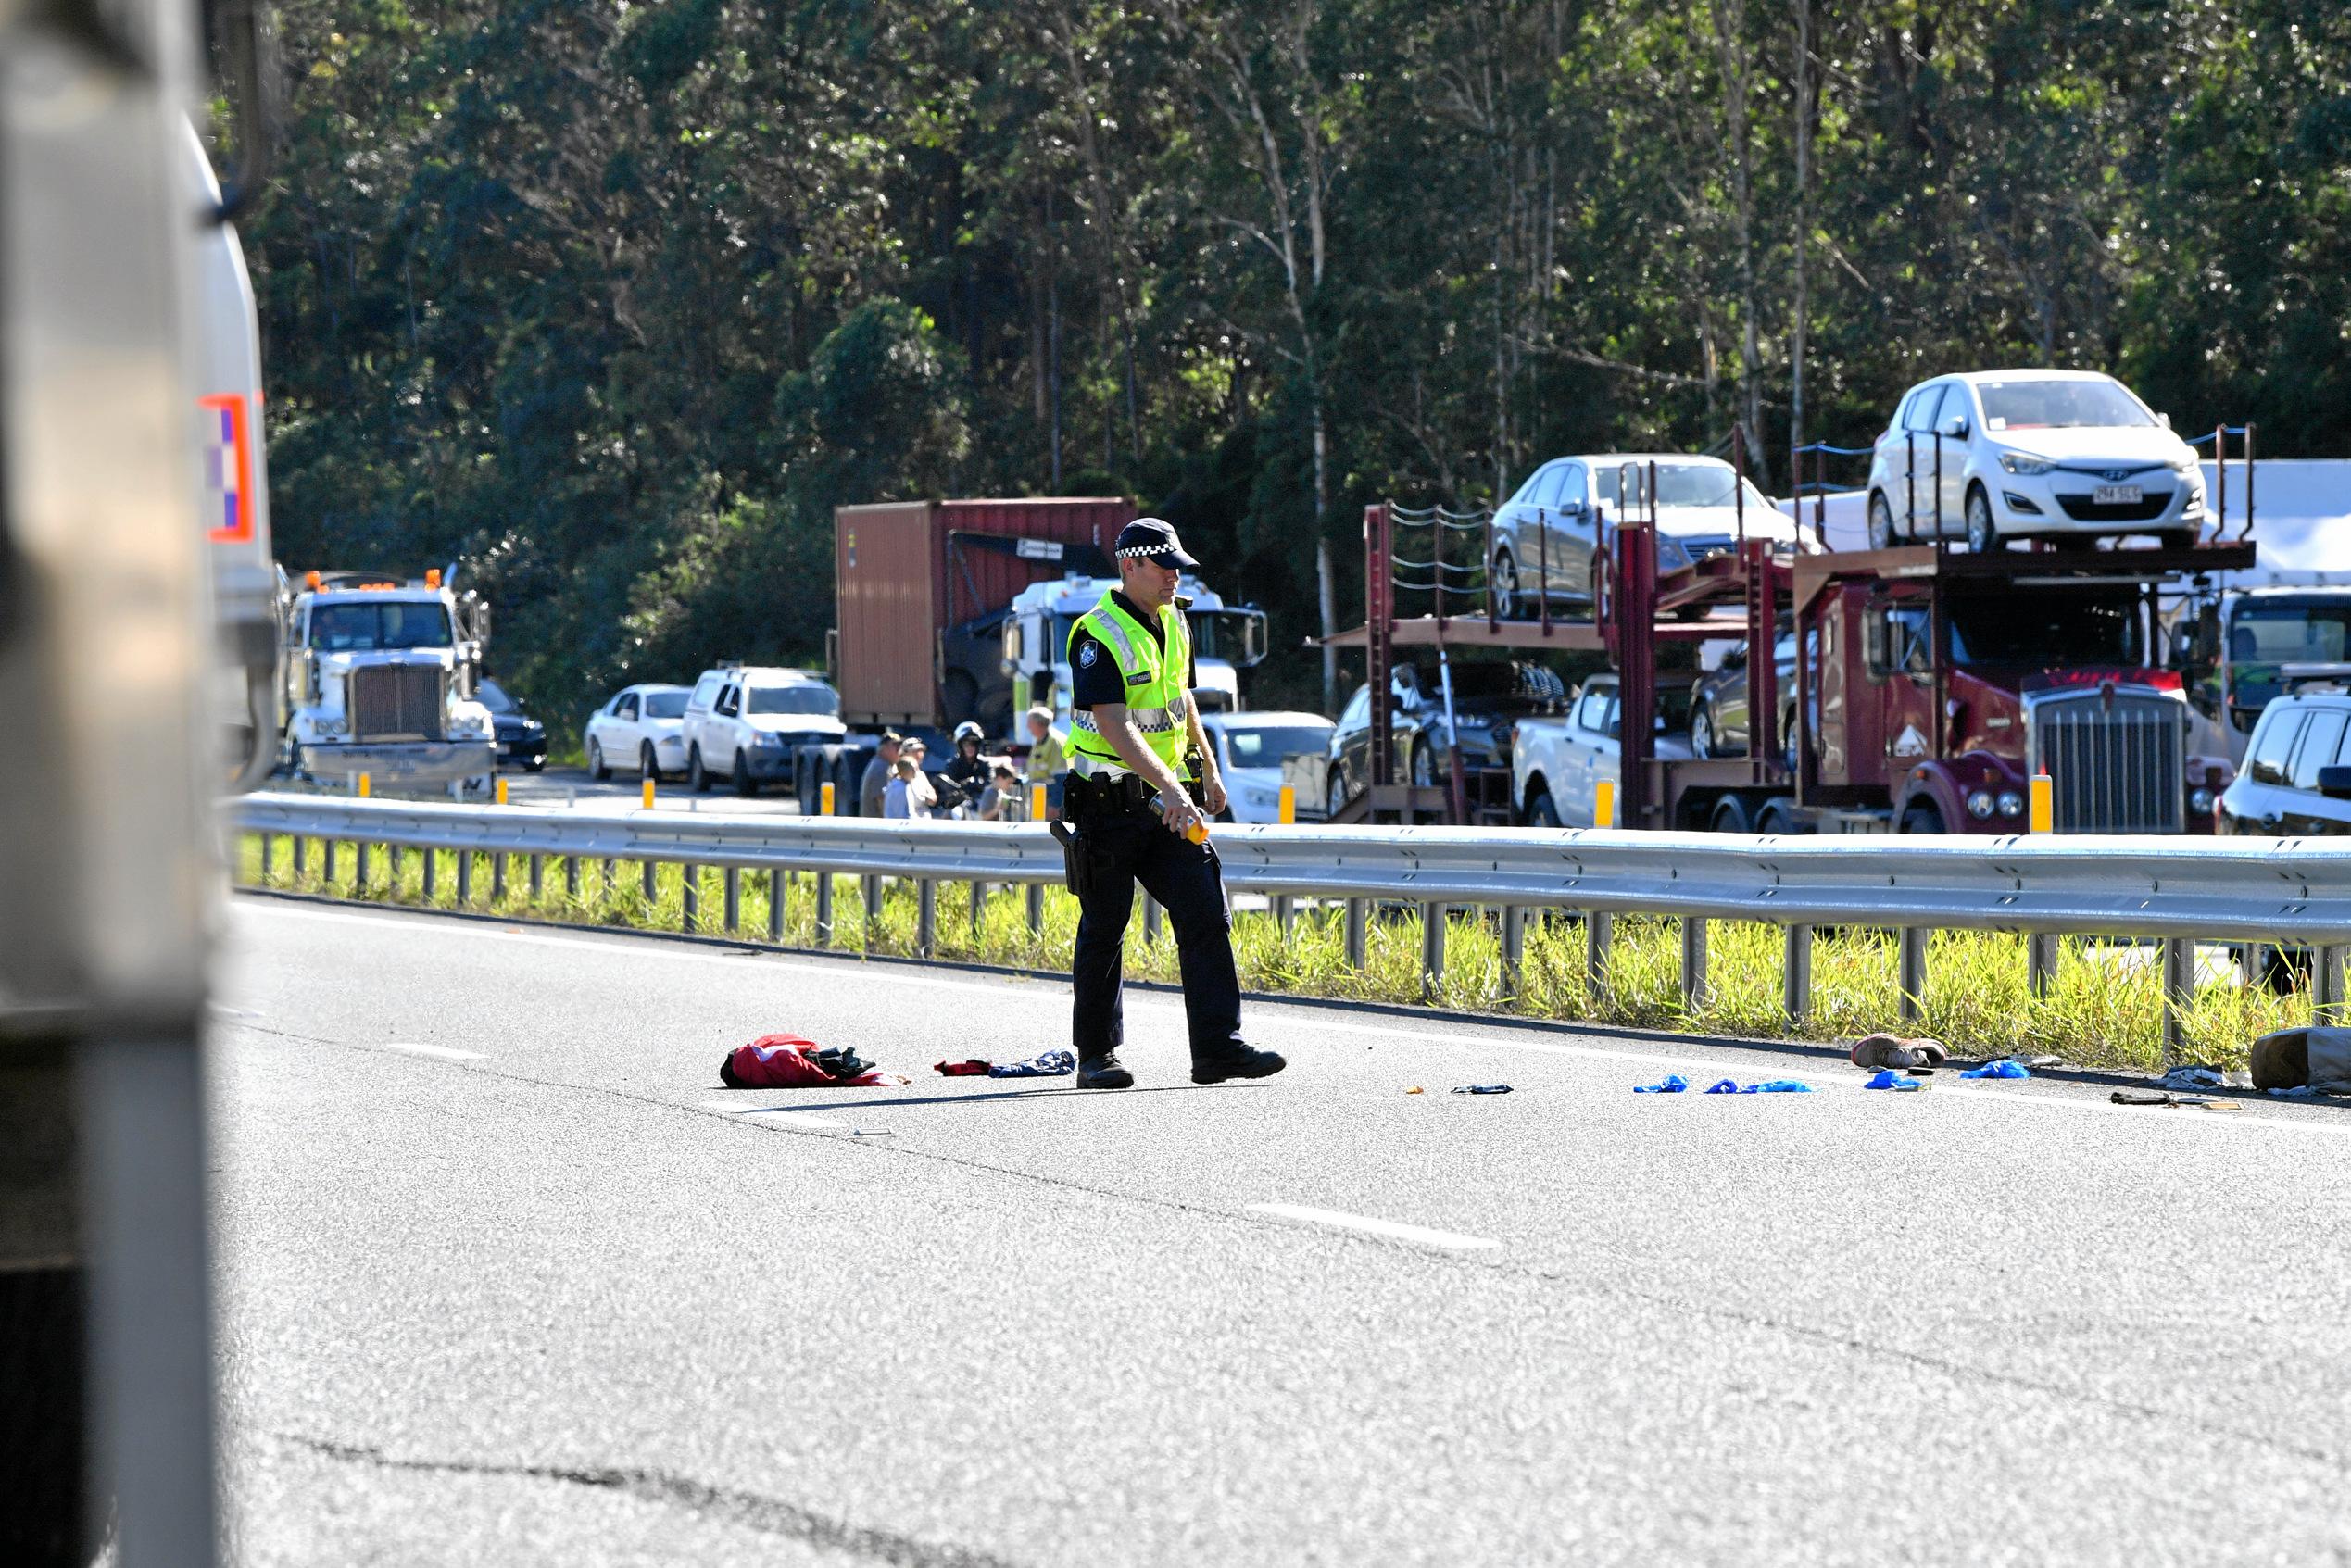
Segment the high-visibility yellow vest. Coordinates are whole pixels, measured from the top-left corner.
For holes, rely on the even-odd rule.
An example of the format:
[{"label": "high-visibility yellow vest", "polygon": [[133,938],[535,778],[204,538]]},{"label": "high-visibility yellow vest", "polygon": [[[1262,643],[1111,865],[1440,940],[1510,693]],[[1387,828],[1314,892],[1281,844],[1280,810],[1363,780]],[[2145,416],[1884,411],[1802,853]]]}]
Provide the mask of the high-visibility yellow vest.
[{"label": "high-visibility yellow vest", "polygon": [[[1106,593],[1100,604],[1074,623],[1066,654],[1075,670],[1080,632],[1090,634],[1116,662],[1124,685],[1129,718],[1150,748],[1180,779],[1187,775],[1185,764],[1189,748],[1189,697],[1186,684],[1192,661],[1188,622],[1182,609],[1171,602],[1159,612],[1164,645]],[[1100,734],[1089,710],[1074,709],[1067,750],[1072,771],[1082,778],[1130,771]]]}]

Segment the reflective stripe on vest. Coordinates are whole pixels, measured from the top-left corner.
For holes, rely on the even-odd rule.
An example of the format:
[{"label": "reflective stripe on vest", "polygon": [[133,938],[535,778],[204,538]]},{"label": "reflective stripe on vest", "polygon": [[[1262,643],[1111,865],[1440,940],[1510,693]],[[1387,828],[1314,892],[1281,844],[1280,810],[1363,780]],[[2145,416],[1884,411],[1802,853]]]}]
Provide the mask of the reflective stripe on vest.
[{"label": "reflective stripe on vest", "polygon": [[[1180,777],[1189,746],[1188,719],[1190,705],[1185,684],[1191,664],[1188,628],[1183,613],[1171,604],[1159,613],[1164,646],[1119,608],[1107,592],[1100,603],[1073,624],[1066,655],[1075,666],[1079,632],[1092,635],[1118,666],[1130,720],[1153,753]],[[1068,750],[1072,770],[1083,778],[1129,771],[1100,734],[1089,710],[1074,709]]]}]

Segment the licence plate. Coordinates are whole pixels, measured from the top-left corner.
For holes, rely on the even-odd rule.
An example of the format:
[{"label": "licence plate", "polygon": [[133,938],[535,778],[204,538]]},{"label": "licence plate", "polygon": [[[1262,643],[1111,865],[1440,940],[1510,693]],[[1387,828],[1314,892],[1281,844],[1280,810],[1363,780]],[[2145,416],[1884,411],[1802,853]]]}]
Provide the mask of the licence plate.
[{"label": "licence plate", "polygon": [[2140,503],[2144,498],[2143,486],[2110,484],[2095,486],[2093,498],[2095,505],[2114,505]]}]

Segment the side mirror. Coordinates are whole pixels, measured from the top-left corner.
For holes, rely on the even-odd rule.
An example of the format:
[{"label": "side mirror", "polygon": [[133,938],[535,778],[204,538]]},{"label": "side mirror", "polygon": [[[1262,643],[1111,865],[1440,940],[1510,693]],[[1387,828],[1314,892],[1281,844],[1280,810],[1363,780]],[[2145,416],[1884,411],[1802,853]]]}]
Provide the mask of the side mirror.
[{"label": "side mirror", "polygon": [[2159,426],[2168,431],[2173,429],[2173,419],[2168,412],[2159,412],[2156,416],[2156,420]]},{"label": "side mirror", "polygon": [[2318,771],[2317,787],[2321,796],[2332,800],[2351,801],[2351,765],[2333,764],[2321,767]]},{"label": "side mirror", "polygon": [[1571,499],[1562,503],[1558,510],[1563,519],[1582,519],[1588,512],[1587,503],[1580,499]]},{"label": "side mirror", "polygon": [[1968,439],[1970,428],[1968,419],[1964,415],[1954,415],[1942,421],[1939,433],[1943,436],[1960,440]]}]

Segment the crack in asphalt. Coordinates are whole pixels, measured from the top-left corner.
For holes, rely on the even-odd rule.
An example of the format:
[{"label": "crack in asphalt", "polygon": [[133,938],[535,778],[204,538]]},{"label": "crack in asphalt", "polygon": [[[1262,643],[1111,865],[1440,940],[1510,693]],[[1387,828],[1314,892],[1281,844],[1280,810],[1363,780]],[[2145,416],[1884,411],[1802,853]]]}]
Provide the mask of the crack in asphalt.
[{"label": "crack in asphalt", "polygon": [[1014,1561],[979,1550],[932,1543],[876,1527],[861,1525],[770,1497],[720,1487],[662,1471],[635,1468],[600,1469],[396,1457],[368,1446],[341,1443],[299,1434],[279,1433],[277,1438],[332,1459],[399,1472],[544,1481],[611,1491],[649,1502],[688,1508],[717,1520],[897,1568],[1020,1568]]},{"label": "crack in asphalt", "polygon": [[[1670,1309],[1691,1317],[1773,1332],[1822,1347],[1942,1374],[1957,1382],[2023,1392],[2239,1443],[2268,1453],[2342,1468],[2346,1456],[2140,1401],[2122,1399],[1764,1313],[1680,1297],[1484,1253],[1473,1256],[1433,1251],[1409,1243],[1364,1234],[1328,1231],[1191,1202],[1132,1193],[1066,1177],[1008,1167],[970,1157],[794,1127],[779,1121],[755,1124],[736,1112],[708,1110],[652,1096],[601,1085],[574,1084],[498,1070],[486,1063],[434,1060],[432,1065],[532,1086],[563,1090],[792,1135],[824,1139],[880,1157],[916,1160],[1123,1203],[1190,1216],[1252,1232],[1276,1229],[1304,1232],[1335,1246],[1367,1247],[1409,1252],[1437,1268],[1490,1271],[1550,1286],[1571,1289],[1595,1301],[1635,1300]],[[308,1035],[239,1020],[223,1022],[225,1027],[312,1044],[396,1055],[364,1043]]]}]

